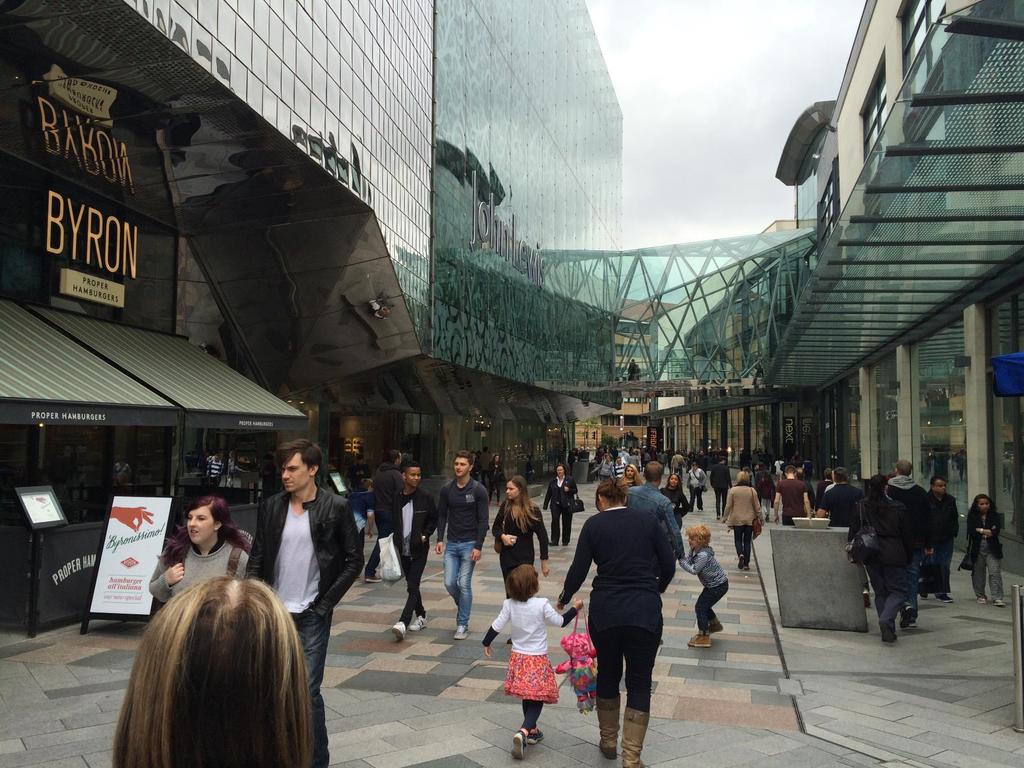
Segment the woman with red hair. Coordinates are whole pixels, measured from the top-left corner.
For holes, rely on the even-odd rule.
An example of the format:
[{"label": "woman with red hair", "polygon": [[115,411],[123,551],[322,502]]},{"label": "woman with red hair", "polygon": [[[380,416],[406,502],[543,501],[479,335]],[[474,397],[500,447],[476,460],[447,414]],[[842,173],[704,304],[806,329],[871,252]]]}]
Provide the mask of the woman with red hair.
[{"label": "woman with red hair", "polygon": [[222,496],[208,495],[195,500],[189,508],[186,521],[168,540],[149,586],[150,593],[159,601],[166,602],[192,585],[217,576],[244,578],[250,545],[249,539],[232,520],[227,502]]}]

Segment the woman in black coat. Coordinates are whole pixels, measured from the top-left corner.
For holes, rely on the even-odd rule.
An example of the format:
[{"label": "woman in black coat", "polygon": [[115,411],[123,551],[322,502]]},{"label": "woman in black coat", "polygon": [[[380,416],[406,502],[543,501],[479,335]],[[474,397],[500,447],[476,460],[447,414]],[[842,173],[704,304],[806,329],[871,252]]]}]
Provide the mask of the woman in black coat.
[{"label": "woman in black coat", "polygon": [[968,548],[969,561],[972,565],[972,584],[979,604],[990,602],[985,592],[987,570],[992,604],[998,607],[1004,607],[1001,562],[1003,555],[999,534],[1003,524],[1002,516],[996,510],[994,501],[986,494],[979,494],[975,498],[969,510],[967,518]]},{"label": "woman in black coat", "polygon": [[859,514],[852,518],[848,531],[848,540],[852,540],[862,526],[872,526],[877,534],[879,552],[864,564],[876,597],[875,604],[882,641],[888,643],[897,641],[895,619],[904,604],[907,589],[906,568],[912,558],[913,548],[912,536],[904,505],[891,499],[886,495],[887,479],[884,475],[876,474],[870,478],[867,488],[867,497],[860,505]]},{"label": "woman in black coat", "polygon": [[510,572],[519,565],[528,564],[533,565],[536,555],[533,541],[535,536],[539,543],[541,572],[546,578],[549,574],[549,544],[547,532],[539,509],[530,501],[526,480],[517,474],[506,483],[506,498],[501,504],[492,525],[492,536],[501,543],[499,558],[503,579],[507,578]]},{"label": "woman in black coat", "polygon": [[690,510],[689,504],[681,478],[678,473],[672,473],[669,477],[665,487],[661,489],[661,493],[669,499],[673,506],[673,512],[678,526],[682,531],[682,519]]},{"label": "woman in black coat", "polygon": [[562,546],[567,546],[570,539],[573,501],[578,491],[576,484],[567,473],[567,466],[560,461],[556,466],[555,475],[549,483],[543,504],[544,511],[551,507],[551,530],[550,543],[553,547],[558,545],[560,534]]}]

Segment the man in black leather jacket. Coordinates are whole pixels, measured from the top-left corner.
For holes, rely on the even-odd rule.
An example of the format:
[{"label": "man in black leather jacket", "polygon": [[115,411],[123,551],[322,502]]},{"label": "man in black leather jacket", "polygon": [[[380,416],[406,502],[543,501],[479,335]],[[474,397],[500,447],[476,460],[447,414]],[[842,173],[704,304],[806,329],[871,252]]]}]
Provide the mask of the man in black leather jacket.
[{"label": "man in black leather jacket", "polygon": [[262,579],[270,585],[292,615],[302,644],[306,660],[313,710],[314,750],[312,768],[327,768],[329,760],[324,704],[320,689],[324,673],[333,609],[354,582],[363,564],[361,541],[346,500],[317,486],[316,476],[322,461],[321,449],[307,440],[301,439],[280,445],[276,453],[284,491],[264,500],[259,507],[257,529],[247,567],[247,576]]}]

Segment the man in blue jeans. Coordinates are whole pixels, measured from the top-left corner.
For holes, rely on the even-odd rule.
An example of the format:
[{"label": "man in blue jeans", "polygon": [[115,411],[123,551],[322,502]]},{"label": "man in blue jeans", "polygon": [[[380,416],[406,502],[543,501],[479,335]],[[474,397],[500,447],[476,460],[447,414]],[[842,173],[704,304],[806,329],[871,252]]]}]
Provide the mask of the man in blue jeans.
[{"label": "man in blue jeans", "polygon": [[355,580],[363,564],[362,543],[346,499],[317,487],[316,478],[322,459],[321,449],[306,439],[284,443],[276,450],[284,491],[265,499],[259,507],[257,527],[247,567],[247,576],[264,580],[272,587],[294,620],[305,655],[313,714],[313,768],[326,768],[330,763],[325,718],[325,707],[320,689],[323,678],[333,610]]},{"label": "man in blue jeans", "polygon": [[444,554],[444,582],[457,607],[456,631],[453,639],[462,640],[467,638],[472,601],[472,576],[475,565],[481,557],[483,542],[489,526],[488,511],[488,494],[484,486],[470,476],[473,459],[467,450],[456,451],[454,462],[455,478],[441,489],[438,503],[437,554]]}]

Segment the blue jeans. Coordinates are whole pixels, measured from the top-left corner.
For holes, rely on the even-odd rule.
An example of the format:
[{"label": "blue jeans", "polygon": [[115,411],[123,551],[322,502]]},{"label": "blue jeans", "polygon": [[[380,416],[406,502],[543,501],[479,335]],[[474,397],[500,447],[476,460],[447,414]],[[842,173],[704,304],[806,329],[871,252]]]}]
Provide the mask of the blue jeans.
[{"label": "blue jeans", "polygon": [[708,634],[710,623],[718,618],[712,607],[723,598],[728,591],[729,583],[725,582],[715,587],[704,587],[695,604],[695,610],[699,631],[704,634]]},{"label": "blue jeans", "polygon": [[393,524],[390,514],[379,512],[375,514],[375,524],[377,528],[377,539],[370,556],[366,563],[364,572],[364,576],[368,578],[373,576],[377,571],[380,561],[380,546],[379,542],[381,537],[385,537],[393,533]]},{"label": "blue jeans", "polygon": [[904,606],[911,609],[916,617],[918,610],[918,586],[922,562],[925,557],[923,548],[915,548],[910,562],[906,567],[906,596],[904,602]]},{"label": "blue jeans", "polygon": [[457,611],[457,625],[468,627],[472,603],[472,576],[475,564],[470,557],[472,551],[475,547],[475,541],[465,542],[447,542],[444,553],[444,583],[446,589],[456,603]]},{"label": "blue jeans", "polygon": [[323,679],[331,624],[331,613],[325,619],[308,609],[300,614],[292,614],[303,649],[307,668],[309,688],[312,702],[313,750],[312,768],[327,768],[329,761],[328,739],[325,722],[325,707],[320,688]]}]

